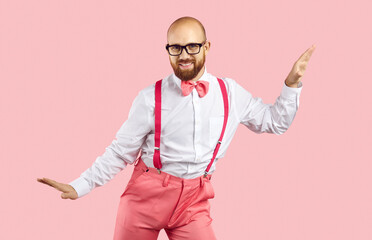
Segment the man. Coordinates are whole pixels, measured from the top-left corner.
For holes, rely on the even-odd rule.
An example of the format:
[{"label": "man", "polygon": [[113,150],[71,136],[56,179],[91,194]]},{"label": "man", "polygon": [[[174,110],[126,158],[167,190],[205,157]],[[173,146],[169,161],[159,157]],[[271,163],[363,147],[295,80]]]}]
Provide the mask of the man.
[{"label": "man", "polygon": [[232,79],[226,78],[219,79],[207,72],[204,62],[212,44],[207,39],[204,27],[197,19],[190,17],[182,17],[173,22],[168,30],[167,37],[168,43],[166,47],[174,73],[141,91],[133,102],[128,118],[118,131],[115,139],[102,156],[98,157],[91,167],[82,173],[80,177],[69,184],[63,184],[47,178],[38,179],[38,181],[49,185],[64,193],[60,196],[64,199],[76,199],[89,193],[93,188],[104,185],[128,164],[136,164],[131,178],[121,197],[116,222],[114,239],[157,239],[160,230],[164,229],[170,239],[216,239],[211,224],[209,199],[215,197],[211,182],[211,175],[216,167],[217,160],[223,157],[239,124],[243,124],[256,133],[269,133],[282,134],[287,130],[294,118],[299,105],[299,97],[302,87],[301,79],[314,49],[314,45],[301,55],[286,78],[280,95],[274,105],[264,104],[260,98],[255,98]]}]

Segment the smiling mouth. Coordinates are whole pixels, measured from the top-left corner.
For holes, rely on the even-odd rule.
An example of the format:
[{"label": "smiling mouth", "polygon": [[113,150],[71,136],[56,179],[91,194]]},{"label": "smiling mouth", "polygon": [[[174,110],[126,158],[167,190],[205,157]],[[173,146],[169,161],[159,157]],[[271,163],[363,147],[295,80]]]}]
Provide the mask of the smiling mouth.
[{"label": "smiling mouth", "polygon": [[190,63],[184,64],[179,64],[180,68],[182,69],[186,69],[191,68],[191,67],[193,64],[191,61]]}]

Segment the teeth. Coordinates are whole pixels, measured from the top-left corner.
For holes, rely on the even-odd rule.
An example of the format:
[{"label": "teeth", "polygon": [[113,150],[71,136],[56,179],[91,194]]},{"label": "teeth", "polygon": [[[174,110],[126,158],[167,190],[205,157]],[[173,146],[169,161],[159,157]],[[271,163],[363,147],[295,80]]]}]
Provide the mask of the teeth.
[{"label": "teeth", "polygon": [[180,64],[183,66],[187,66],[191,64],[192,63],[187,63],[189,64]]}]

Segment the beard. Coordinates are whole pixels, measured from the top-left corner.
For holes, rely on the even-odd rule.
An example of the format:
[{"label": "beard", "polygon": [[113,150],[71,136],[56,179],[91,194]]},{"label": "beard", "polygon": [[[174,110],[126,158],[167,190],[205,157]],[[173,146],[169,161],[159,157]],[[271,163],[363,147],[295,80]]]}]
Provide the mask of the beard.
[{"label": "beard", "polygon": [[[171,64],[172,67],[176,76],[183,81],[187,81],[192,79],[196,77],[203,67],[205,62],[205,56],[203,53],[203,58],[198,61],[197,62],[194,58],[185,60],[177,61],[176,64],[172,63]],[[193,63],[193,65],[191,69],[181,69],[179,65],[179,64],[183,63],[181,64]]]}]

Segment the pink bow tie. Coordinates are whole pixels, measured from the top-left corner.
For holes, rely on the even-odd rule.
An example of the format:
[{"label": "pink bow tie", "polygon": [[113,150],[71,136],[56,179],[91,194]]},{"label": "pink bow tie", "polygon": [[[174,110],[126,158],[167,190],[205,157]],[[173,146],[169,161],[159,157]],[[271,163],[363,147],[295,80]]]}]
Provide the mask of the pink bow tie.
[{"label": "pink bow tie", "polygon": [[195,87],[200,97],[204,97],[207,94],[209,86],[209,82],[202,80],[197,81],[195,82],[191,80],[187,81],[181,81],[181,84],[182,94],[185,96],[189,95],[193,89]]}]

